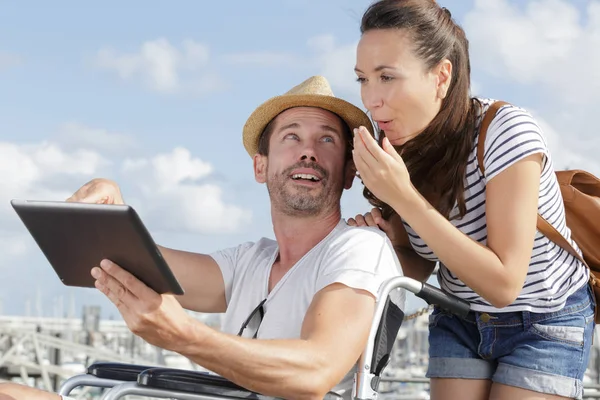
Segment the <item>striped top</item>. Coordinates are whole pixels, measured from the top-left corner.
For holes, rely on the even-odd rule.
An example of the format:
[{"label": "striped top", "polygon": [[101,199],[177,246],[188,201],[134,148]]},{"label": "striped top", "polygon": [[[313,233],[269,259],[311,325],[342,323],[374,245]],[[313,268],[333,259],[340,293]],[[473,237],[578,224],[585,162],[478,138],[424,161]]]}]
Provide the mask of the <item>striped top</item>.
[{"label": "striped top", "polygon": [[[462,219],[454,219],[450,222],[465,234],[484,245],[488,244],[485,211],[485,185],[497,175],[516,162],[534,153],[541,153],[545,154],[540,181],[538,212],[562,234],[573,246],[576,250],[580,251],[575,242],[571,240],[571,233],[565,222],[565,212],[559,186],[545,138],[540,128],[530,114],[519,107],[508,105],[501,108],[489,126],[484,147],[484,177],[479,169],[477,157],[478,131],[466,167],[465,196],[467,212]],[[439,284],[442,289],[470,302],[472,310],[483,312],[510,312],[514,311],[547,312],[558,311],[563,307],[568,296],[587,283],[589,276],[587,268],[574,257],[537,231],[528,272],[523,288],[515,302],[504,309],[497,309],[469,288],[441,263],[438,275]],[[404,222],[413,249],[424,258],[434,261],[439,261],[437,257],[409,225]],[[488,99],[480,99],[485,111],[494,100]],[[459,213],[456,205],[450,215],[453,216]],[[476,124],[481,125],[482,114]]]}]

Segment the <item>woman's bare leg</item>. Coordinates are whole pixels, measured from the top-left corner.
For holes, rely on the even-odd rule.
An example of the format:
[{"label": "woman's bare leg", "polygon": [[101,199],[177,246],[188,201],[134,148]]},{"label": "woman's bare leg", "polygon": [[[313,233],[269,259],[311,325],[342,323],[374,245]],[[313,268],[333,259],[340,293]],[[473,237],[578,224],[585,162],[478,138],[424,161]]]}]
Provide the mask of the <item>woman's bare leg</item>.
[{"label": "woman's bare leg", "polygon": [[492,383],[490,380],[472,379],[439,378],[432,378],[430,381],[431,400],[454,400],[458,399],[465,400],[488,400]]},{"label": "woman's bare leg", "polygon": [[555,400],[570,399],[566,397],[545,394],[529,390],[497,383],[493,383],[489,400]]}]

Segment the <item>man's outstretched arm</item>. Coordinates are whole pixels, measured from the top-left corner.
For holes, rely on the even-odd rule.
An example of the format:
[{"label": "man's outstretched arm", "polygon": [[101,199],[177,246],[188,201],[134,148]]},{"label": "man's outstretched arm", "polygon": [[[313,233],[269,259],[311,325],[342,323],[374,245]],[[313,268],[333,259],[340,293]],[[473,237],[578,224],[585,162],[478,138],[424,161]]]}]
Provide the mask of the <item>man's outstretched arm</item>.
[{"label": "man's outstretched arm", "polygon": [[104,260],[100,268],[95,268],[92,273],[97,280],[96,285],[118,308],[130,329],[149,343],[178,353],[244,387],[268,395],[292,399],[320,399],[339,382],[357,361],[365,345],[374,312],[375,299],[370,293],[337,283],[329,285],[316,294],[304,319],[300,339],[280,340],[261,340],[241,338],[216,331],[187,315],[173,296],[158,294],[113,263]]},{"label": "man's outstretched arm", "polygon": [[201,325],[197,325],[184,346],[176,351],[209,369],[245,387],[264,394],[292,399],[320,399],[340,381],[357,361],[365,345],[373,316],[375,300],[371,294],[365,291],[353,289],[339,283],[335,283],[321,290],[314,298],[305,317],[300,340],[254,340],[221,333]]},{"label": "man's outstretched arm", "polygon": [[212,313],[216,313],[225,312],[227,307],[225,292],[225,285],[222,273],[216,261],[209,255],[167,248],[162,246],[158,246],[165,260],[171,269],[184,290],[186,294],[176,297],[180,304],[186,309],[199,312]]}]

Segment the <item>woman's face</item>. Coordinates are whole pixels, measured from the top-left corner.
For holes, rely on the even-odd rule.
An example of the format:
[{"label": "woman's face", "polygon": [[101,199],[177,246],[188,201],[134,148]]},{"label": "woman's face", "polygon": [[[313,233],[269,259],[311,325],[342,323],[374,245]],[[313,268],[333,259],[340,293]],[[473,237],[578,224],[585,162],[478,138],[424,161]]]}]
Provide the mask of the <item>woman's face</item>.
[{"label": "woman's face", "polygon": [[405,31],[394,29],[377,29],[364,32],[357,48],[357,59],[355,71],[361,86],[362,102],[378,125],[394,146],[403,144],[423,131],[438,113],[450,82],[451,68],[449,61],[445,60],[430,70],[426,69],[425,63],[414,55],[409,35]]}]

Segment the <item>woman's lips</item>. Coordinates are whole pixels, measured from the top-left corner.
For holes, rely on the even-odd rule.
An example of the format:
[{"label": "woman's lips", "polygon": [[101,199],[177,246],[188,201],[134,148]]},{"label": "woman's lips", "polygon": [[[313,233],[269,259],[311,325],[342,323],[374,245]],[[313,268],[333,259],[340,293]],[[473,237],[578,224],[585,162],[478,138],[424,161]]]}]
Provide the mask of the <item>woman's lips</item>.
[{"label": "woman's lips", "polygon": [[376,121],[377,124],[379,128],[380,129],[384,131],[390,130],[393,120],[387,120],[385,121]]}]

